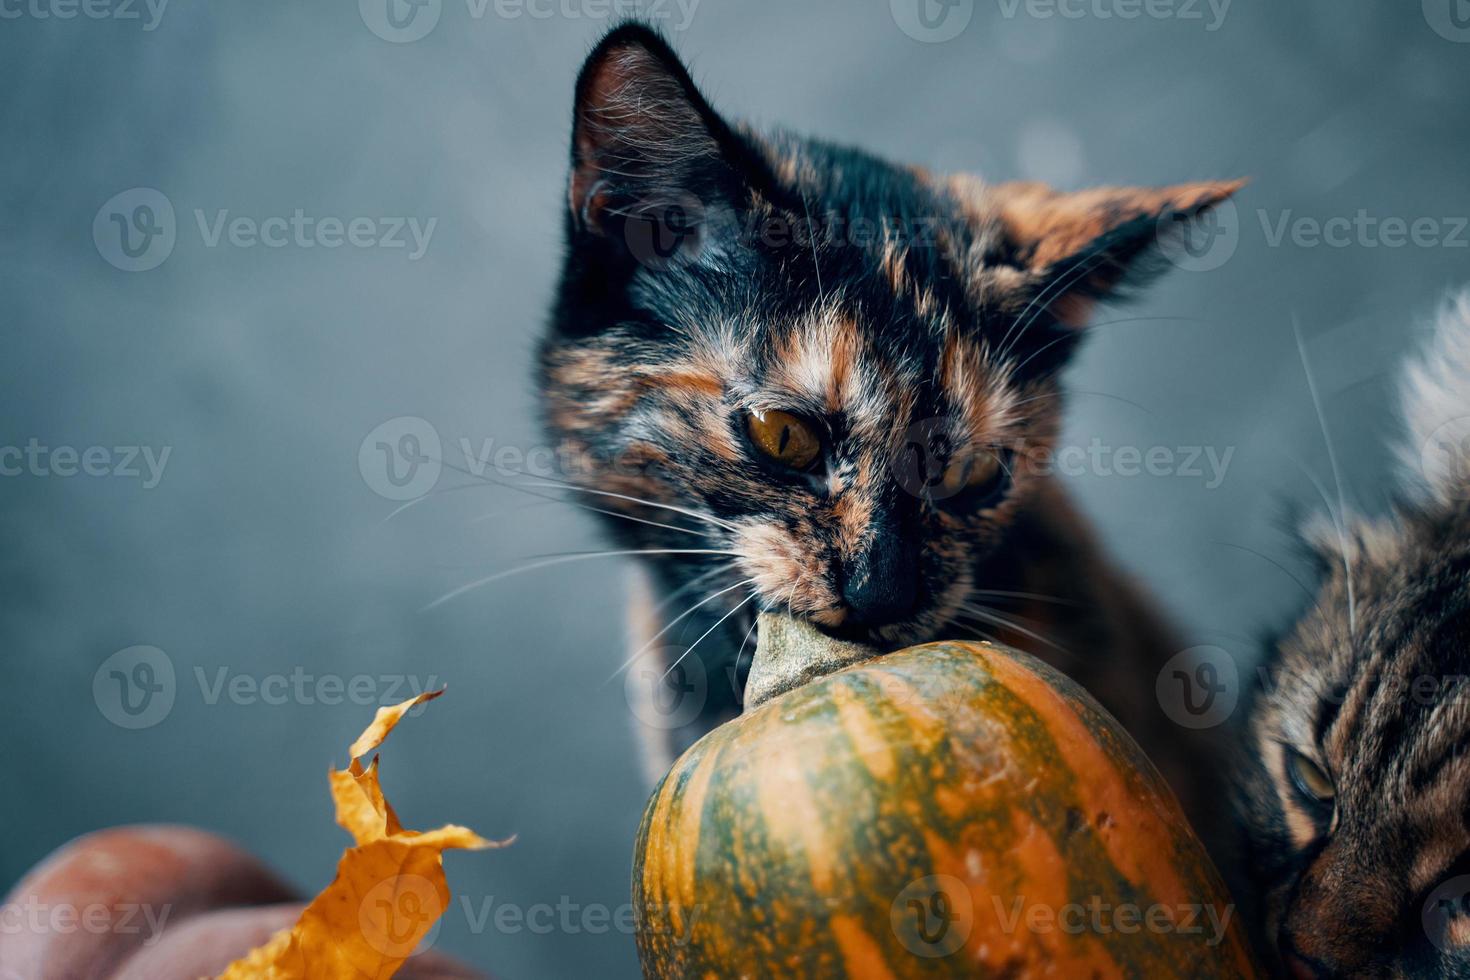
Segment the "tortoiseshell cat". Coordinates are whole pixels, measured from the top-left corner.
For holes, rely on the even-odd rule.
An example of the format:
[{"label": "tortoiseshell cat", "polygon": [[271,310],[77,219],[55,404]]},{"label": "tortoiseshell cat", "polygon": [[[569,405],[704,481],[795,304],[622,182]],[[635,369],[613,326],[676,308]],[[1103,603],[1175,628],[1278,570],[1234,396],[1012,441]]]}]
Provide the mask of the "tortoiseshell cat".
[{"label": "tortoiseshell cat", "polygon": [[[1069,361],[1094,302],[1135,281],[1165,235],[1230,195],[1236,182],[1060,194],[1037,184],[986,185],[972,177],[941,178],[827,143],[733,126],[714,113],[666,42],[645,27],[624,24],[599,42],[577,79],[563,278],[542,357],[544,412],[549,428],[576,461],[570,474],[622,547],[641,550],[653,597],[684,598],[658,611],[641,604],[642,644],[659,637],[670,665],[693,648],[707,685],[700,713],[655,747],[650,772],[661,773],[677,750],[737,711],[754,611],[782,607],[835,633],[887,647],[986,630],[1059,666],[1083,683],[1135,734],[1186,799],[1200,767],[1190,739],[1164,717],[1153,695],[1155,673],[1180,644],[1129,578],[1109,563],[1057,483],[1034,460],[1055,441],[1062,413],[1058,371]],[[1193,813],[1219,814],[1213,796]]]},{"label": "tortoiseshell cat", "polygon": [[1241,792],[1265,941],[1280,953],[1282,969],[1294,977],[1470,977],[1470,638],[1470,293],[1443,314],[1434,348],[1406,374],[1402,393],[1409,435],[1404,455],[1421,474],[1390,518],[1328,526],[1308,535],[1324,581],[1311,609],[1274,644],[1253,705]]}]

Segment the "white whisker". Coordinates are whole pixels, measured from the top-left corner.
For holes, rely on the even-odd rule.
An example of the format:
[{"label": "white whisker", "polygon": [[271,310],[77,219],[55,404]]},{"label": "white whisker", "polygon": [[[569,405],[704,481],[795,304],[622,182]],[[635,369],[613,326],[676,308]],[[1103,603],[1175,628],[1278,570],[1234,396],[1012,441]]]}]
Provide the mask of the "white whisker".
[{"label": "white whisker", "polygon": [[[1077,281],[1090,272],[1104,256],[1109,243],[1103,243],[1081,259],[1075,267],[1053,281],[1035,295],[1002,338],[996,361],[1004,360],[1014,343],[1018,343],[1035,320],[1040,316]],[[1027,315],[1035,304],[1053,291],[1057,291],[1028,318]],[[1018,324],[1020,328],[1013,343],[1010,335]]]},{"label": "white whisker", "polygon": [[672,620],[650,638],[644,646],[630,656],[606,679],[605,684],[617,677],[630,667],[662,637],[681,621],[711,601],[736,589],[753,583],[755,579],[749,579],[735,584],[707,596]]},{"label": "white whisker", "polygon": [[[690,509],[618,493],[593,489],[532,474],[515,474],[538,481],[530,484],[513,482],[507,479],[498,479],[483,473],[475,473],[448,460],[440,459],[443,466],[481,483],[505,487],[548,499],[557,500],[561,499],[532,493],[530,487],[556,489],[618,499],[680,514],[729,531],[737,531],[738,527],[733,524]],[[602,511],[588,506],[586,509],[615,516],[626,517],[631,520],[640,520],[627,515]],[[701,533],[688,528],[674,528],[668,525],[661,525],[691,533]],[[574,503],[562,499],[563,503]]]},{"label": "white whisker", "polygon": [[991,610],[973,606],[967,604],[962,607],[965,614],[978,618],[985,622],[1013,631],[1045,645],[1070,658],[1079,659],[1075,654],[1041,634],[1025,627]]},{"label": "white whisker", "polygon": [[753,616],[751,624],[745,635],[741,645],[737,652],[735,660],[735,672],[738,677],[740,665],[744,651],[752,635],[754,634],[759,622],[759,616]]},{"label": "white whisker", "polygon": [[1346,533],[1347,514],[1343,486],[1334,448],[1314,377],[1305,349],[1298,319],[1293,313],[1292,321],[1293,333],[1307,384],[1322,432],[1332,474],[1337,491],[1338,513],[1333,519],[1340,545],[1349,615],[1349,638],[1355,636],[1355,601]]},{"label": "white whisker", "polygon": [[[1301,589],[1304,594],[1310,601],[1317,597],[1314,592],[1284,565],[1255,549],[1246,546],[1218,540],[1211,540],[1212,544],[1241,551],[1259,558],[1276,568]],[[1308,473],[1309,479],[1312,474]]]},{"label": "white whisker", "polygon": [[661,680],[666,678],[698,645],[728,619],[746,605],[759,597],[754,592],[725,614],[681,654],[662,675]]},{"label": "white whisker", "polygon": [[[616,511],[596,507],[573,500],[534,492],[529,486],[473,472],[441,458],[440,464],[477,482],[451,487],[434,489],[422,496],[406,502],[396,508],[384,519],[385,523],[409,508],[429,499],[451,492],[494,486],[514,490],[546,501],[576,507],[590,512],[645,525],[707,537],[715,537],[711,532],[658,522]],[[539,485],[549,488],[585,493],[608,495],[603,492],[537,477],[544,481]],[[713,524],[717,523],[714,518],[675,508],[671,506],[629,497],[628,499],[648,506],[679,512]]]},{"label": "white whisker", "polygon": [[554,481],[545,481],[531,486],[542,486],[617,499],[678,513],[732,532],[740,530],[737,525],[690,509],[614,492],[592,489]]},{"label": "white whisker", "polygon": [[676,588],[656,604],[653,611],[657,613],[662,611],[666,608],[677,598],[711,577],[734,568],[739,564],[738,560],[718,565],[698,575]]},{"label": "white whisker", "polygon": [[681,532],[707,538],[715,538],[714,533],[655,521],[620,512],[592,506],[575,501],[562,498],[555,498],[557,502],[580,508],[589,512],[612,517],[649,526]]},{"label": "white whisker", "polygon": [[1081,604],[1075,600],[1029,592],[986,589],[969,589],[969,595],[1025,599],[1062,605],[1077,606]]},{"label": "white whisker", "polygon": [[400,514],[431,499],[435,499],[448,493],[481,488],[474,484],[469,484],[451,487],[434,488],[420,496],[408,500],[400,504],[382,519],[381,523],[385,524],[392,520]]},{"label": "white whisker", "polygon": [[608,551],[567,553],[543,556],[544,560],[536,561],[531,564],[505,570],[458,587],[441,596],[422,608],[419,612],[427,612],[465,593],[506,578],[536,570],[573,561],[620,556],[659,554],[701,554],[734,555],[734,552],[704,549],[629,549]]},{"label": "white whisker", "polygon": [[[1087,396],[1103,398],[1123,403],[1139,410],[1152,417],[1155,413],[1144,405],[1135,401],[1114,394],[1072,387],[1065,392],[1065,396]],[[1008,407],[1013,409],[1031,402],[1051,398],[1059,398],[1063,396],[1063,391],[1050,391],[1035,395],[1009,403]]]},{"label": "white whisker", "polygon": [[528,502],[515,506],[502,508],[484,513],[470,520],[470,524],[482,523],[496,517],[501,517],[533,508],[542,507],[548,504],[561,502],[550,499],[546,499],[533,502]]}]

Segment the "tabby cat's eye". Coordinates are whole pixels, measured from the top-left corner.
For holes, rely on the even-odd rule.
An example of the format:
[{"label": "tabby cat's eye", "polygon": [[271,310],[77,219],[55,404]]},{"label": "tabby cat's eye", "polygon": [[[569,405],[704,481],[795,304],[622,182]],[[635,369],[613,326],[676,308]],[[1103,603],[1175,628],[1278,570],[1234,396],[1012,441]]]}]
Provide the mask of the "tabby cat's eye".
[{"label": "tabby cat's eye", "polygon": [[941,477],[940,492],[947,498],[963,493],[985,496],[999,487],[1006,474],[1002,460],[997,453],[982,449],[975,452],[958,456],[951,460]]},{"label": "tabby cat's eye", "polygon": [[747,418],[747,430],[751,441],[759,451],[772,460],[793,469],[805,470],[812,466],[821,452],[821,441],[810,424],[789,413],[777,410],[771,410],[761,414],[751,412]]},{"label": "tabby cat's eye", "polygon": [[1329,775],[1316,763],[1299,752],[1290,751],[1288,767],[1291,778],[1297,790],[1309,798],[1321,803],[1328,803],[1334,800],[1336,793],[1335,787]]}]

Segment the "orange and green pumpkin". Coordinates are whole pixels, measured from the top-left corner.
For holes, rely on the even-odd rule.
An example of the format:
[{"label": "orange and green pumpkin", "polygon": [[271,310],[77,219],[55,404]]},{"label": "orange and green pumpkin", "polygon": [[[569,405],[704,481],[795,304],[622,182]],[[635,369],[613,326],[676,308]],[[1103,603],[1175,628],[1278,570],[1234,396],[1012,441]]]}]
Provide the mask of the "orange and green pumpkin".
[{"label": "orange and green pumpkin", "polygon": [[1225,887],[1161,778],[1115,721],[1072,682],[1032,657],[985,644],[943,643],[917,647],[849,667],[789,690],[707,735],[680,758],[655,791],[642,820],[636,846],[633,887],[639,952],[646,975],[653,978],[812,977],[1201,978],[1257,976]]}]

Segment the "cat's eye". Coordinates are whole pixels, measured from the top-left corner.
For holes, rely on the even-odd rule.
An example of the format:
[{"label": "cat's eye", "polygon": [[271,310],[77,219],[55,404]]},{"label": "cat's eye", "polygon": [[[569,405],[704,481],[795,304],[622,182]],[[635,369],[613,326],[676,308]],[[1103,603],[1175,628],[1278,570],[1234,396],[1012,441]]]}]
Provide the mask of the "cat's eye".
[{"label": "cat's eye", "polygon": [[759,451],[772,460],[795,470],[808,470],[821,454],[822,444],[814,428],[807,422],[789,413],[777,410],[771,410],[763,413],[750,413],[747,418],[747,429],[750,440]]},{"label": "cat's eye", "polygon": [[987,497],[999,489],[1007,475],[1003,460],[997,452],[983,449],[952,458],[941,477],[939,490],[942,497],[954,497],[963,493],[980,498]]},{"label": "cat's eye", "polygon": [[1320,803],[1330,803],[1335,799],[1336,790],[1332,780],[1323,768],[1300,752],[1289,750],[1288,767],[1290,777],[1297,790],[1308,798]]}]

